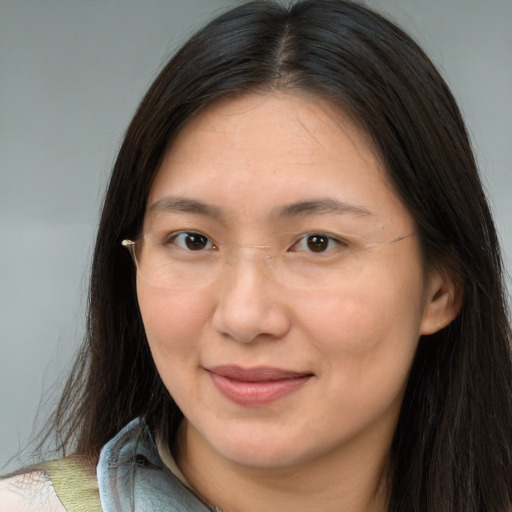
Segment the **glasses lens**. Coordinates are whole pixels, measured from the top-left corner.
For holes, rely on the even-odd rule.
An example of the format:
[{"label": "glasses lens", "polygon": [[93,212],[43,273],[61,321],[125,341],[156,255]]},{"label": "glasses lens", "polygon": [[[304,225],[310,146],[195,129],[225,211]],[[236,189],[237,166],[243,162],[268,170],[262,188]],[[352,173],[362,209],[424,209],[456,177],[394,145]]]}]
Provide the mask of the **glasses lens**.
[{"label": "glasses lens", "polygon": [[373,243],[353,237],[350,242],[334,242],[328,235],[316,234],[306,236],[290,248],[283,250],[264,245],[246,246],[216,247],[203,235],[196,233],[182,233],[170,241],[160,240],[156,236],[144,235],[132,246],[132,252],[141,278],[154,287],[169,289],[179,289],[208,286],[215,282],[226,279],[244,265],[256,266],[262,279],[270,279],[289,289],[323,289],[334,286],[338,286],[344,281],[357,277],[374,256],[376,249],[390,245],[410,236],[400,237],[387,242]]}]

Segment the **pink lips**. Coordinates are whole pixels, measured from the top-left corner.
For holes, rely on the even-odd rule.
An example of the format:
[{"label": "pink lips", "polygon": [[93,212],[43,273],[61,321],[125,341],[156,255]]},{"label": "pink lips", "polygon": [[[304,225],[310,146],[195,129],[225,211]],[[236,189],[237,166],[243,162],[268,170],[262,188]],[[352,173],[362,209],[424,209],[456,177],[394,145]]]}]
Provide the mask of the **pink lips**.
[{"label": "pink lips", "polygon": [[207,369],[216,387],[225,397],[238,404],[249,407],[255,407],[267,405],[297,390],[309,380],[312,374],[300,373],[269,367],[259,367],[246,369],[236,366],[219,366]]}]

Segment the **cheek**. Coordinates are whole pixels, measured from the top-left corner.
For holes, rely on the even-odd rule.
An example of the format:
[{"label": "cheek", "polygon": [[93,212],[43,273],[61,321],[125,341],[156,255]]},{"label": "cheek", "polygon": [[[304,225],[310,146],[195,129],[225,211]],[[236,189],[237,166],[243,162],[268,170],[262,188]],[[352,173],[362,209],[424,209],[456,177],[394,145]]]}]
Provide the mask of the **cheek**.
[{"label": "cheek", "polygon": [[187,362],[191,363],[197,352],[199,340],[203,339],[201,333],[210,314],[209,301],[197,290],[176,292],[151,288],[138,281],[137,290],[139,305],[149,345],[156,364],[161,373],[166,371],[168,366],[177,366],[182,363]]},{"label": "cheek", "polygon": [[421,270],[418,265],[400,261],[392,265],[386,264],[358,276],[352,281],[347,281],[335,289],[308,297],[297,297],[296,308],[300,311],[295,318],[302,318],[302,327],[314,342],[318,351],[324,354],[324,359],[332,369],[336,368],[337,375],[346,377],[348,382],[358,378],[372,380],[372,376],[379,376],[387,380],[393,374],[405,376],[412,362],[420,334],[422,315],[423,280]]}]

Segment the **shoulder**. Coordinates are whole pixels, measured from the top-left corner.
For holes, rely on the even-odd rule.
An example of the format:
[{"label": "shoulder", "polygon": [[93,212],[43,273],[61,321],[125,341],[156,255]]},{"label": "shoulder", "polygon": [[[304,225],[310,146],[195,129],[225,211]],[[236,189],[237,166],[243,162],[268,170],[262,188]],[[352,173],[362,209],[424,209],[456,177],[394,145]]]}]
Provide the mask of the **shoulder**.
[{"label": "shoulder", "polygon": [[0,479],[0,509],[4,512],[66,512],[66,510],[57,496],[49,479],[43,471],[32,471],[4,479]]}]

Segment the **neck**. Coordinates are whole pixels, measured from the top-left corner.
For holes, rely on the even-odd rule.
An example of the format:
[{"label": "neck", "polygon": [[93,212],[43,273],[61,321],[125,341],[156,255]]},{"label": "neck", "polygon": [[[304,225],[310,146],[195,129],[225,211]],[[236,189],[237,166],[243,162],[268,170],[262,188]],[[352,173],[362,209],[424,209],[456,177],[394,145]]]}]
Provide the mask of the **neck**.
[{"label": "neck", "polygon": [[177,442],[177,463],[190,485],[203,497],[226,512],[251,512],[262,510],[269,512],[295,512],[299,510],[314,510],[318,512],[386,512],[388,499],[386,480],[387,452],[378,453],[373,445],[362,452],[360,447],[354,446],[340,451],[345,453],[330,453],[310,461],[284,467],[261,468],[238,464],[224,458],[214,451],[204,438],[185,420],[182,425]]}]

